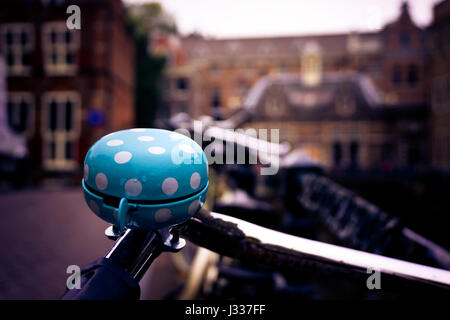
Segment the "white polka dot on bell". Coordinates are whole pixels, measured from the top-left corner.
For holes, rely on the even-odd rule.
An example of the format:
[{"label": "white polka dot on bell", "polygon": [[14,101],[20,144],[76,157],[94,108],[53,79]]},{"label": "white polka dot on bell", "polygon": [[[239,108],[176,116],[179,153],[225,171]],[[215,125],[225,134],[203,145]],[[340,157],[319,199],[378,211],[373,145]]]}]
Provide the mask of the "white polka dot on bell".
[{"label": "white polka dot on bell", "polygon": [[97,215],[101,214],[100,213],[100,209],[98,205],[94,200],[90,200],[89,202],[89,206],[92,211]]},{"label": "white polka dot on bell", "polygon": [[198,200],[194,200],[189,206],[188,210],[188,214],[192,216],[193,215],[196,213],[200,203]]},{"label": "white polka dot on bell", "polygon": [[95,178],[95,183],[97,187],[99,190],[103,190],[107,188],[108,182],[108,180],[105,174],[103,173],[98,173]]},{"label": "white polka dot on bell", "polygon": [[111,140],[106,143],[108,147],[109,146],[119,146],[123,144],[124,143],[123,141],[118,139],[113,139],[115,140]]},{"label": "white polka dot on bell", "polygon": [[150,136],[140,136],[139,135],[138,140],[143,141],[153,141],[155,140],[154,137]]},{"label": "white polka dot on bell", "polygon": [[131,129],[131,131],[136,132],[143,132],[147,130],[144,128],[133,128],[135,129]]},{"label": "white polka dot on bell", "polygon": [[194,172],[191,176],[190,181],[190,185],[192,189],[197,189],[199,187],[201,179],[200,174],[198,172]]},{"label": "white polka dot on bell", "polygon": [[171,213],[170,209],[164,208],[156,211],[154,217],[156,222],[160,223],[167,222],[171,217]]},{"label": "white polka dot on bell", "polygon": [[87,181],[89,176],[89,168],[87,164],[85,164],[84,169],[84,180]]},{"label": "white polka dot on bell", "polygon": [[167,195],[171,195],[175,193],[177,191],[178,187],[178,183],[176,179],[171,177],[169,177],[164,180],[162,184],[162,191]]},{"label": "white polka dot on bell", "polygon": [[181,150],[187,153],[195,153],[195,150],[190,146],[186,144],[180,144],[179,147]]},{"label": "white polka dot on bell", "polygon": [[122,151],[117,153],[116,153],[114,157],[115,162],[119,164],[123,164],[128,162],[132,158],[132,154],[130,152],[126,151]]},{"label": "white polka dot on bell", "polygon": [[165,148],[154,146],[156,147],[152,147],[148,148],[148,151],[153,154],[162,154],[166,152]]},{"label": "white polka dot on bell", "polygon": [[131,196],[136,196],[142,193],[142,184],[136,179],[130,179],[125,183],[124,188],[127,194]]}]

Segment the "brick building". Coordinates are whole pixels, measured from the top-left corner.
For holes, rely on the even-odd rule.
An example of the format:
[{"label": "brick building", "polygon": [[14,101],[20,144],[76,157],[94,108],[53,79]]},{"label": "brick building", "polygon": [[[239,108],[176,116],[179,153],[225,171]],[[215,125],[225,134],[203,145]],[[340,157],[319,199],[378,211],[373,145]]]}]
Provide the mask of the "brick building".
[{"label": "brick building", "polygon": [[428,29],[428,44],[430,56],[430,89],[431,118],[430,122],[431,128],[431,136],[432,164],[436,167],[441,169],[450,170],[450,1],[446,0],[436,5],[433,10],[433,22]]},{"label": "brick building", "polygon": [[292,146],[299,147],[305,151],[325,168],[343,170],[387,170],[410,168],[418,168],[426,164],[427,128],[425,120],[427,116],[426,103],[394,105],[383,103],[368,76],[343,72],[323,73],[318,83],[311,83],[312,75],[301,77],[296,74],[281,74],[263,77],[250,91],[244,103],[247,114],[243,127],[258,129],[279,129],[280,140],[290,142]]},{"label": "brick building", "polygon": [[184,54],[183,59],[178,59],[167,72],[166,108],[168,116],[185,110],[194,118],[204,113],[219,118],[226,118],[238,110],[247,108],[251,116],[243,126],[257,128],[280,128],[280,138],[306,150],[326,167],[333,168],[386,169],[420,167],[428,162],[427,147],[426,60],[425,31],[415,25],[410,16],[408,4],[404,2],[396,19],[377,32],[261,38],[231,39],[208,39],[196,34],[180,39],[180,46]]},{"label": "brick building", "polygon": [[[78,0],[70,1],[54,0],[5,0],[0,2],[0,49],[5,57],[7,73],[7,115],[9,124],[12,130],[26,138],[28,146],[30,164],[39,176],[66,173],[70,175],[80,172],[80,165],[89,146],[98,138],[108,132],[132,126],[134,122],[134,43],[132,37],[126,32],[124,7],[120,0]],[[78,5],[81,11],[81,29],[68,30],[66,21],[70,14],[65,11],[69,5]]]},{"label": "brick building", "polygon": [[[355,72],[367,75],[373,80],[380,92],[383,103],[397,105],[425,102],[425,68],[424,31],[416,26],[410,17],[407,3],[403,3],[398,18],[378,32],[280,37],[261,38],[211,39],[194,34],[180,39],[180,44],[186,59],[178,59],[167,72],[167,92],[166,96],[167,114],[173,114],[181,110],[187,110],[193,116],[205,114],[227,117],[233,110],[242,106],[243,100],[249,88],[261,77],[269,74],[298,73],[306,70],[316,61],[322,72]],[[311,48],[315,51],[314,55],[307,53]]]}]

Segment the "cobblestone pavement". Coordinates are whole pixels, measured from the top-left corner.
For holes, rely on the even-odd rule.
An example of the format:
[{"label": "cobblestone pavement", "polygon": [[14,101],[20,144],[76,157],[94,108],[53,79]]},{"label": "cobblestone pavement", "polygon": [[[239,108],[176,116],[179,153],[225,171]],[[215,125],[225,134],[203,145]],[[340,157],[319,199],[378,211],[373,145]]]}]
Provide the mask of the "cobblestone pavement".
[{"label": "cobblestone pavement", "polygon": [[[81,267],[104,255],[113,243],[105,237],[103,233],[108,224],[102,221],[91,212],[86,205],[80,188],[72,188],[59,191],[37,190],[26,190],[0,193],[0,241],[0,299],[58,299],[64,293],[67,276],[66,270],[69,265],[77,265]],[[151,268],[164,271],[170,262],[167,255],[163,255]],[[144,294],[142,298],[158,298],[157,290],[152,290],[152,295]],[[143,293],[149,290],[144,286]]]}]

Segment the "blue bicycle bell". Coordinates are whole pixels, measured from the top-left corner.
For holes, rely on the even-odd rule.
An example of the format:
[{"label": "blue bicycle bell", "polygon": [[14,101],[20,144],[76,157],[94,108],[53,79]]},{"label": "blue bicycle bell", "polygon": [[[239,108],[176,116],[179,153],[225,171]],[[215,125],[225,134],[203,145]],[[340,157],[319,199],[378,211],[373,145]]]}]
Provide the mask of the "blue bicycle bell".
[{"label": "blue bicycle bell", "polygon": [[92,211],[102,219],[117,226],[122,230],[126,227],[133,229],[155,230],[172,226],[186,221],[200,209],[204,203],[209,184],[207,158],[201,147],[191,139],[184,135],[175,132],[159,129],[136,128],[114,132],[103,137],[93,144],[87,153],[84,164],[84,176],[82,182],[85,200]]}]

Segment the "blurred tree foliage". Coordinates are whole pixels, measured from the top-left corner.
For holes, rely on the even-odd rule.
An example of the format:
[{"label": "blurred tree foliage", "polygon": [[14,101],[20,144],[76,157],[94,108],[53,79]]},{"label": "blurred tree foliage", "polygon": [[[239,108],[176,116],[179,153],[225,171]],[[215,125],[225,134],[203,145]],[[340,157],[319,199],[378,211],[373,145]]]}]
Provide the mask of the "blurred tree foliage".
[{"label": "blurred tree foliage", "polygon": [[166,12],[165,12],[160,4],[155,2],[146,3],[131,5],[127,7],[128,24],[136,44],[136,69],[135,73],[136,77],[135,90],[135,125],[138,127],[151,127],[156,116],[158,108],[162,107],[163,72],[166,65],[166,57],[151,55],[150,44],[151,35],[155,32],[177,33],[177,28],[173,18]]}]

